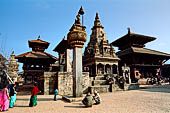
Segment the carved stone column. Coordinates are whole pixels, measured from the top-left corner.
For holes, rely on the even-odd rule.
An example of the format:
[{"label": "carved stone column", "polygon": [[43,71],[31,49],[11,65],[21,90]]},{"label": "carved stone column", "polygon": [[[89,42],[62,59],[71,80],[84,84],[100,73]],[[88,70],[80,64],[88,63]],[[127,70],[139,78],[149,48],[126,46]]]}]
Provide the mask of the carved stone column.
[{"label": "carved stone column", "polygon": [[78,48],[76,46],[73,50],[73,96],[78,97],[80,97],[82,94],[82,82],[81,84],[82,78],[82,48]]},{"label": "carved stone column", "polygon": [[85,29],[86,27],[81,25],[80,19],[80,15],[83,15],[84,13],[82,8],[80,13],[80,10],[77,16],[76,15],[77,19],[76,18],[75,22],[71,28],[69,34],[68,32],[67,37],[68,43],[73,50],[73,95],[74,97],[78,97],[82,96],[83,92],[82,91],[82,49],[87,39],[86,38],[86,33]]}]

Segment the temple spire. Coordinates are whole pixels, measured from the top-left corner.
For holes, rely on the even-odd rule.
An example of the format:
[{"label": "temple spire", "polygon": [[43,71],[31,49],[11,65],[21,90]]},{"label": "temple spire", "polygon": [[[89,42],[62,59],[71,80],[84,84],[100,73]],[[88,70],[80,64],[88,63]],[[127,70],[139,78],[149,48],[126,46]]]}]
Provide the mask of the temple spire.
[{"label": "temple spire", "polygon": [[96,13],[95,21],[94,22],[94,26],[98,26],[102,27],[102,25],[101,25],[98,13]]},{"label": "temple spire", "polygon": [[96,13],[96,15],[95,20],[99,19],[98,13]]}]

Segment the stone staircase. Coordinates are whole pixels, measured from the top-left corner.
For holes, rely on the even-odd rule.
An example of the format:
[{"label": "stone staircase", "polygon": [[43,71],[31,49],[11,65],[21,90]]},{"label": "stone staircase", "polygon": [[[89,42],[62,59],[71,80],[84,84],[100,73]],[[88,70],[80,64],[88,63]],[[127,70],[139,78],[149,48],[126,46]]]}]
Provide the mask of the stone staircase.
[{"label": "stone staircase", "polygon": [[[119,83],[118,84],[115,80],[115,83],[111,85],[108,85],[107,82],[106,78],[103,76],[96,76],[92,82],[91,87],[90,85],[89,90],[92,94],[94,91],[94,90],[98,91],[100,93],[104,93],[118,91],[123,91],[123,89],[120,88]],[[125,88],[124,90],[135,89],[137,89],[134,87],[138,87],[138,86],[134,84],[135,85],[131,84],[127,84],[126,83]]]},{"label": "stone staircase", "polygon": [[93,79],[95,80],[92,80],[92,86],[89,87],[89,90],[92,94],[94,91],[95,90],[100,93],[105,93],[109,92],[110,85],[107,85],[107,81],[104,76],[97,76]]}]

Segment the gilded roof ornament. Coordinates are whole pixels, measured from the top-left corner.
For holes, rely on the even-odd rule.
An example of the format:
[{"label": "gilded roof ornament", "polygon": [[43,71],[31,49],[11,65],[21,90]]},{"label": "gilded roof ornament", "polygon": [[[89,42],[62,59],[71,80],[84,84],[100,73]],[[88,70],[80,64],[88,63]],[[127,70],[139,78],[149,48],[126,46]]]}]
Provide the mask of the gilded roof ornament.
[{"label": "gilded roof ornament", "polygon": [[128,29],[128,34],[131,34],[131,30],[129,26],[127,29]]},{"label": "gilded roof ornament", "polygon": [[84,9],[83,11],[82,5],[78,13],[81,15],[85,14],[84,13]]},{"label": "gilded roof ornament", "polygon": [[96,15],[95,20],[99,19],[98,13],[96,13]]},{"label": "gilded roof ornament", "polygon": [[40,40],[40,35],[39,35],[37,40]]}]

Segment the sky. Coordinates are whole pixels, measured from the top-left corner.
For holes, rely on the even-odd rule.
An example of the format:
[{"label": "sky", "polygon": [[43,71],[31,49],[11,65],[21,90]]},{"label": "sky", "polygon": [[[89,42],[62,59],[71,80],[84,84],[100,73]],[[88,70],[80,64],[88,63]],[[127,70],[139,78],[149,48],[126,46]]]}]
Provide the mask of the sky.
[{"label": "sky", "polygon": [[[150,42],[146,45],[147,48],[164,52],[170,54],[170,0],[0,0],[0,53],[7,57],[14,51],[16,56],[18,55],[32,50],[28,46],[28,40],[36,40],[40,34],[41,40],[50,42],[50,46],[46,51],[54,56],[58,57],[58,53],[54,52],[53,50],[56,46],[63,38],[64,36],[66,37],[68,32],[72,25],[81,6],[83,7],[85,13],[84,16],[84,25],[86,26],[87,40],[84,47],[86,46],[89,41],[91,30],[93,26],[96,12],[98,12],[101,23],[104,26],[104,30],[108,39],[110,43],[121,37],[127,33],[127,28],[130,27],[132,32],[145,35],[152,36],[158,38],[154,41]],[[20,72],[22,67],[20,65]]]}]

